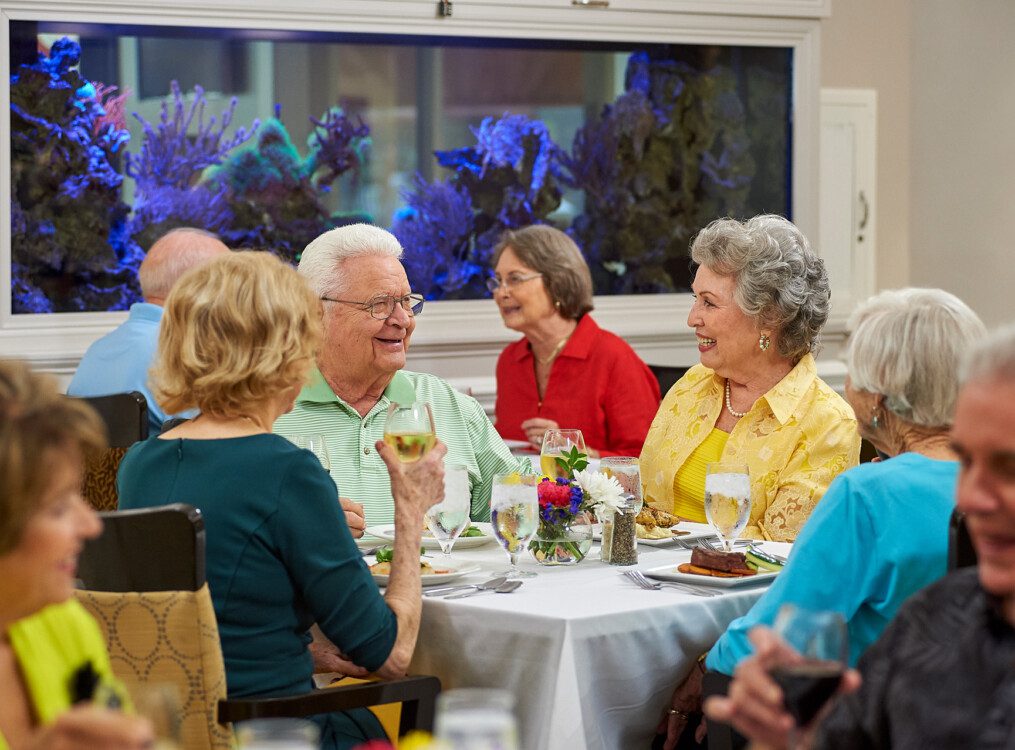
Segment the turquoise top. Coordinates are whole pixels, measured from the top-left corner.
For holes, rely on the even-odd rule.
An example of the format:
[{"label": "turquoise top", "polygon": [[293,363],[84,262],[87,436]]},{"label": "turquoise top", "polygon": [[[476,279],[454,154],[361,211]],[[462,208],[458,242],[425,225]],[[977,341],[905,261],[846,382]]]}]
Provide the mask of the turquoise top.
[{"label": "turquoise top", "polygon": [[529,470],[512,455],[477,401],[453,388],[445,381],[433,375],[402,370],[395,373],[378,402],[364,417],[334,393],[316,367],[309,383],[298,396],[294,409],[277,420],[273,429],[278,435],[323,434],[329,455],[332,475],[340,489],[341,495],[364,505],[367,524],[372,525],[393,523],[394,509],[387,469],[373,446],[383,437],[387,411],[391,402],[403,403],[426,402],[431,406],[438,438],[447,445],[446,463],[465,465],[469,471],[472,500],[471,518],[475,521],[488,521],[490,517],[489,503],[494,474]]},{"label": "turquoise top", "polygon": [[799,535],[787,566],[747,614],[733,621],[711,650],[705,665],[710,669],[731,675],[739,661],[753,652],[746,633],[757,624],[772,625],[780,607],[787,602],[810,610],[834,610],[842,613],[847,621],[851,666],[880,635],[906,598],[945,575],[947,566],[948,532],[959,468],[956,462],[933,460],[912,452],[882,462],[862,464],[836,477]]},{"label": "turquoise top", "polygon": [[[290,695],[311,690],[313,669],[308,629],[314,622],[351,660],[373,672],[385,662],[395,642],[397,624],[354,542],[339,505],[336,487],[313,454],[276,435],[264,435],[208,440],[151,438],[130,448],[118,474],[120,508],[138,508],[185,502],[201,509],[206,529],[206,570],[221,637],[229,697]],[[369,712],[349,712],[356,722],[378,727]],[[352,728],[348,735],[363,737]]]},{"label": "turquoise top", "polygon": [[[23,677],[31,706],[40,725],[49,725],[62,713],[72,706],[74,698],[71,691],[73,677],[78,670],[90,663],[97,676],[104,682],[111,685],[119,685],[112,672],[104,640],[97,624],[76,600],[72,600],[49,606],[30,616],[17,621],[9,627],[8,632],[11,647]],[[0,734],[0,750],[7,750],[8,744]]]}]

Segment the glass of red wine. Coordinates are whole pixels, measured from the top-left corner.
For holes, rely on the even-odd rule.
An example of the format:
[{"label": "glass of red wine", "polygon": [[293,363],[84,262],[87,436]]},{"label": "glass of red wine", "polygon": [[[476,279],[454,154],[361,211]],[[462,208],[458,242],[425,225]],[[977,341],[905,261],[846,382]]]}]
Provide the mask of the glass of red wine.
[{"label": "glass of red wine", "polygon": [[[827,701],[836,693],[847,664],[848,654],[848,639],[845,621],[841,613],[830,611],[811,611],[787,603],[779,610],[774,627],[776,633],[788,647],[781,662],[771,670],[771,675],[780,687],[787,710],[793,716],[797,728],[803,728],[810,724]],[[795,747],[795,732],[789,746]]]}]

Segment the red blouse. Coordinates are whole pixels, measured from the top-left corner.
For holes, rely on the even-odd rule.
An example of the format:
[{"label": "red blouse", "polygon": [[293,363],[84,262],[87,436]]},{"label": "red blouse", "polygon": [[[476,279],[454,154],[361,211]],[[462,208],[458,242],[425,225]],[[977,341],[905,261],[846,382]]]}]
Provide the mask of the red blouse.
[{"label": "red blouse", "polygon": [[496,428],[504,439],[526,440],[521,423],[530,418],[539,417],[556,421],[560,427],[581,429],[587,445],[605,455],[639,455],[646,435],[660,403],[660,393],[657,380],[647,366],[623,339],[599,327],[586,313],[552,365],[543,402],[539,401],[534,368],[534,359],[528,341],[524,338],[507,346],[500,355],[497,366]]}]

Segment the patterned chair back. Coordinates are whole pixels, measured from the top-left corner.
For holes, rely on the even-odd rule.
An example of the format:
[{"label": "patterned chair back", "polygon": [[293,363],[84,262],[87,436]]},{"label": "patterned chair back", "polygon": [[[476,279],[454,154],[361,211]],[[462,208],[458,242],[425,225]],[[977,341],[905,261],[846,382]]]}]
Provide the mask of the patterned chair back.
[{"label": "patterned chair back", "polygon": [[226,698],[226,679],[216,619],[205,575],[204,523],[199,511],[188,505],[172,505],[151,509],[103,513],[104,528],[102,536],[87,543],[81,555],[79,569],[83,590],[77,591],[77,599],[94,616],[105,636],[113,671],[131,692],[142,685],[176,685],[181,703],[180,734],[183,748],[202,750],[223,750],[234,747],[231,726],[217,723],[218,702]]}]

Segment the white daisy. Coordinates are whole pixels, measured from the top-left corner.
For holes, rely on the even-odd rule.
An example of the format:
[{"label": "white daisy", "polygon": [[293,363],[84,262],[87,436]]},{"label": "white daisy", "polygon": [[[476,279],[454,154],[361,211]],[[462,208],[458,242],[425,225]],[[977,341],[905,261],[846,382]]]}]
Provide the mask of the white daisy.
[{"label": "white daisy", "polygon": [[616,478],[603,473],[586,469],[574,473],[574,479],[580,486],[586,499],[585,505],[596,512],[602,518],[606,514],[616,513],[624,494],[623,490]]}]

